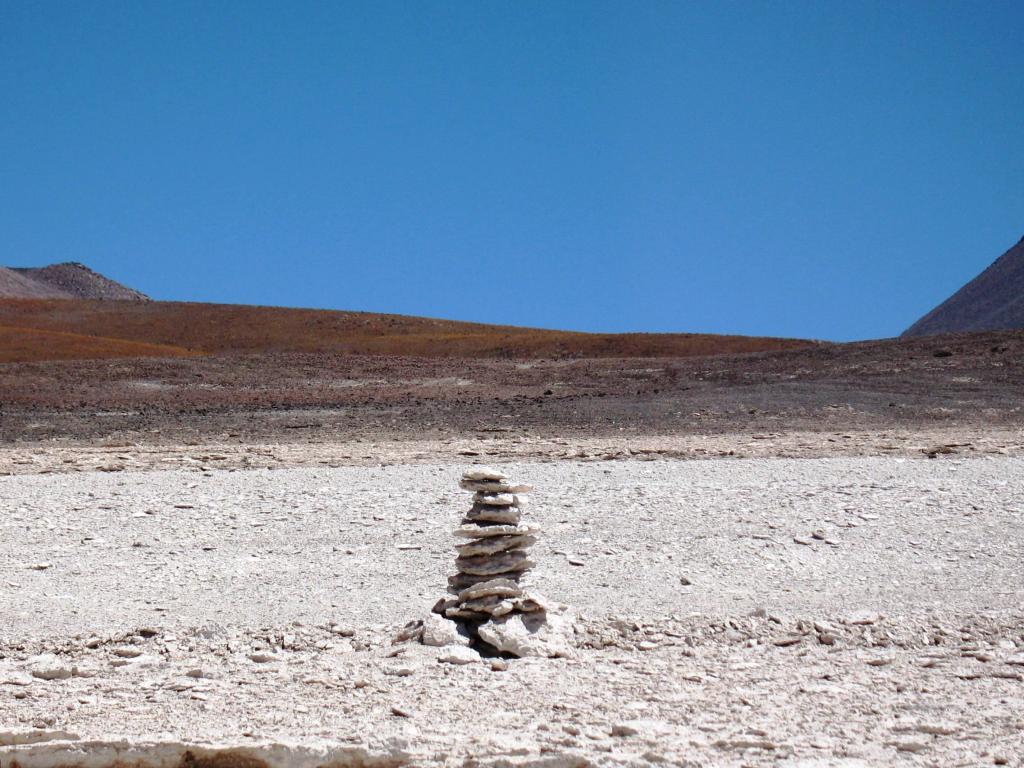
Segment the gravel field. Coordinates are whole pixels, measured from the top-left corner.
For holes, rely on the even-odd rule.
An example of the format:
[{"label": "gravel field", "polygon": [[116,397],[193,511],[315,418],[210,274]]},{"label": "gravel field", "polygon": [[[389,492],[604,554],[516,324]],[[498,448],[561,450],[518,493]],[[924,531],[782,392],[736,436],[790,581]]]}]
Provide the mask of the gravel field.
[{"label": "gravel field", "polygon": [[[0,478],[0,765],[49,766],[66,762],[69,740],[87,755],[89,740],[126,741],[117,756],[126,760],[146,743],[161,743],[165,760],[178,760],[185,745],[265,746],[250,754],[271,764],[357,764],[372,757],[384,765],[874,765],[898,762],[925,765],[1020,764],[1024,754],[1024,458],[940,456],[937,460],[894,458],[560,461],[500,465],[536,487],[527,514],[543,527],[533,584],[578,611],[577,656],[567,660],[510,660],[502,672],[483,660],[464,667],[438,662],[439,649],[391,642],[402,623],[426,615],[452,570],[452,531],[469,499],[455,484],[466,464],[252,470],[21,475]],[[313,749],[269,750],[269,742]]]}]

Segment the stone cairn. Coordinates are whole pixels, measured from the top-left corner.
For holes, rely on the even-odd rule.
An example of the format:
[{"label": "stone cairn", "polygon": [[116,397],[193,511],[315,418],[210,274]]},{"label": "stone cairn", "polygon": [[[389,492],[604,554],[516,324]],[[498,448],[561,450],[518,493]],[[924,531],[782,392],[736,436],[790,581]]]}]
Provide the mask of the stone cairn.
[{"label": "stone cairn", "polygon": [[482,650],[519,656],[530,655],[568,655],[567,646],[553,632],[552,614],[563,614],[567,608],[549,602],[541,595],[526,588],[523,583],[524,575],[535,566],[527,551],[537,540],[538,527],[522,521],[522,494],[532,490],[531,486],[513,482],[503,473],[487,468],[477,468],[463,474],[460,487],[473,493],[473,504],[454,533],[457,540],[456,574],[448,579],[448,595],[434,606],[433,612],[455,622],[460,634]]},{"label": "stone cairn", "polygon": [[473,492],[473,505],[455,531],[457,542],[456,574],[448,578],[448,596],[435,605],[434,611],[469,625],[483,623],[491,618],[527,608],[534,608],[521,584],[523,577],[534,565],[526,550],[536,542],[537,527],[522,522],[522,500],[518,495],[533,490],[530,486],[510,482],[505,474],[489,469],[477,469],[464,473],[459,487]]}]

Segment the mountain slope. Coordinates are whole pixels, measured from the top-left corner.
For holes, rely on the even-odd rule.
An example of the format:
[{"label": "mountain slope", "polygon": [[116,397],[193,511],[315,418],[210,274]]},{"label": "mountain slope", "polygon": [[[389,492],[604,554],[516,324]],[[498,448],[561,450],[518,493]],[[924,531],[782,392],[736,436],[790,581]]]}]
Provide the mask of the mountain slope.
[{"label": "mountain slope", "polygon": [[115,301],[149,301],[148,297],[140,292],[127,287],[100,274],[77,262],[69,262],[38,268],[0,268],[0,298],[13,298],[32,299],[36,298],[87,299]]},{"label": "mountain slope", "polygon": [[907,329],[902,335],[908,337],[970,331],[1024,329],[1024,237],[984,271],[946,300]]},{"label": "mountain slope", "polygon": [[23,274],[17,270],[4,267],[0,267],[0,298],[48,299],[57,298],[68,298],[63,292],[45,283],[34,280],[29,276]]}]

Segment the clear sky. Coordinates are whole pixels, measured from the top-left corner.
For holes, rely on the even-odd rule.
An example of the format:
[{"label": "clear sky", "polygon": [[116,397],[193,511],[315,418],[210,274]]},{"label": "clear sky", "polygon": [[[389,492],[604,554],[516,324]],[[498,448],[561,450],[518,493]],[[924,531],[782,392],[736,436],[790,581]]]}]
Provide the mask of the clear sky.
[{"label": "clear sky", "polygon": [[0,0],[0,263],[22,267],[74,259],[158,298],[368,310],[593,331],[681,331],[780,335],[844,340],[895,335],[1024,236],[1024,2],[961,2],[595,2],[295,2],[39,2]]}]

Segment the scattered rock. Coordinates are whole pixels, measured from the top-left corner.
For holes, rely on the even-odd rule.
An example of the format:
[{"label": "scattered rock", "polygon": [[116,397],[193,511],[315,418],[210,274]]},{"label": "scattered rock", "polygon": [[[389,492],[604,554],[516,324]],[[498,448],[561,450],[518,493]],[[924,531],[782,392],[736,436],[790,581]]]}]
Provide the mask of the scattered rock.
[{"label": "scattered rock", "polygon": [[572,624],[567,616],[549,612],[531,613],[516,613],[494,618],[480,626],[477,631],[480,638],[498,651],[520,657],[571,657],[574,652],[570,641],[573,635]]},{"label": "scattered rock", "polygon": [[[163,662],[160,656],[146,654],[130,658],[123,658],[119,657],[115,658],[110,661],[110,666],[117,668],[122,668],[143,669],[157,666]],[[76,675],[83,676],[90,676],[88,675],[80,675],[80,671],[76,667]]]},{"label": "scattered rock", "polygon": [[715,741],[713,745],[721,749],[736,750],[746,750],[751,749],[768,750],[772,750],[776,749],[778,745],[774,742],[766,739],[750,738],[736,738],[734,739],[722,739]]},{"label": "scattered rock", "polygon": [[894,747],[899,752],[904,752],[917,754],[928,750],[929,746],[923,742],[913,741],[898,741],[896,742],[890,742],[889,745]]},{"label": "scattered rock", "polygon": [[[424,622],[420,620],[416,620],[408,622],[395,636],[394,642],[399,643],[418,640],[422,639]],[[437,613],[437,606],[435,606],[434,613]]]},{"label": "scattered rock", "polygon": [[480,655],[474,650],[463,645],[451,645],[443,648],[437,657],[439,662],[457,665],[462,665],[474,663],[480,660]]},{"label": "scattered rock", "polygon": [[839,631],[836,627],[824,621],[814,621],[813,624],[814,629],[820,634],[825,635],[838,635]]},{"label": "scattered rock", "polygon": [[958,727],[949,723],[923,722],[903,724],[894,727],[893,731],[899,733],[906,733],[913,732],[922,733],[930,735],[943,736],[953,735],[961,731]]},{"label": "scattered rock", "polygon": [[779,647],[789,647],[800,643],[803,639],[803,637],[799,635],[788,635],[780,637],[772,639],[772,644]]},{"label": "scattered rock", "polygon": [[461,630],[456,622],[435,614],[430,614],[422,623],[422,634],[421,641],[425,646],[442,647],[454,645],[468,646],[470,642],[468,634]]},{"label": "scattered rock", "polygon": [[640,729],[636,724],[628,722],[614,724],[611,729],[611,735],[615,737],[625,737],[634,736],[640,733]]},{"label": "scattered rock", "polygon": [[74,673],[74,666],[65,663],[52,654],[45,654],[29,659],[30,672],[33,677],[44,680],[61,680],[71,678]]},{"label": "scattered rock", "polygon": [[[457,598],[453,596],[447,596],[439,599],[435,604],[431,610],[431,613],[436,614],[445,614],[448,609],[457,607],[459,602]],[[449,581],[449,585],[453,587],[450,577]],[[473,585],[471,581],[470,586]]]},{"label": "scattered rock", "polygon": [[166,687],[171,690],[177,692],[181,692],[193,689],[197,684],[196,680],[188,677],[185,677],[168,682]]},{"label": "scattered rock", "polygon": [[847,616],[846,623],[852,625],[872,625],[881,621],[883,617],[879,613],[867,610],[858,610]]}]

